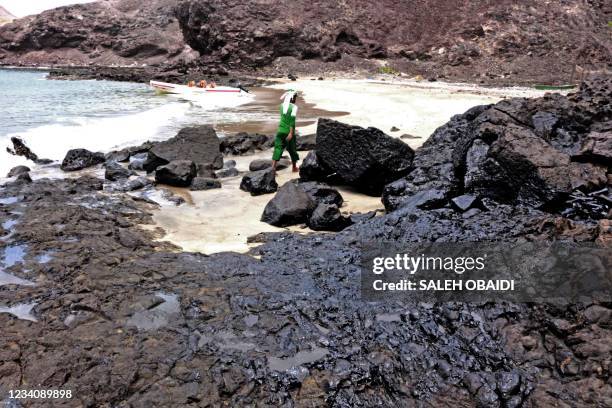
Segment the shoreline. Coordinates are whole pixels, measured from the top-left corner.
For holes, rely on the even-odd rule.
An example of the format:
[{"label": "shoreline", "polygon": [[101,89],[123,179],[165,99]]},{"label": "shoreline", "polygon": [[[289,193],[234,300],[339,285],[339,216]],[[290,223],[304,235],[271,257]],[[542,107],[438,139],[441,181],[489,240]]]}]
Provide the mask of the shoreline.
[{"label": "shoreline", "polygon": [[[283,81],[269,87],[252,88],[255,96],[252,101],[233,109],[247,118],[257,116],[259,120],[238,120],[231,122],[218,122],[213,125],[217,131],[226,134],[244,131],[251,133],[262,133],[272,137],[276,129],[277,109],[283,89],[293,87],[303,92],[300,102],[300,118],[297,126],[302,136],[315,134],[317,117],[330,117],[342,122],[365,126],[377,127],[392,137],[411,136],[402,140],[415,150],[424,143],[435,128],[444,124],[455,114],[461,113],[476,104],[493,103],[504,97],[518,95],[535,97],[544,93],[521,88],[499,88],[491,90],[474,85],[434,83],[422,83],[406,80],[394,81],[344,79]],[[197,192],[177,189],[187,202],[179,207],[161,205],[154,218],[158,226],[167,231],[162,240],[167,240],[187,250],[194,250],[206,253],[230,250],[245,252],[252,247],[246,242],[249,236],[264,232],[274,232],[283,230],[261,222],[259,217],[268,199],[252,196],[238,189],[241,176],[231,179],[224,179],[222,189]],[[340,193],[351,195],[341,212],[366,212],[382,208],[381,199],[353,193],[345,187]],[[53,165],[40,168],[33,168],[33,179],[44,177],[60,178],[78,176],[73,174],[67,175]],[[248,170],[248,162],[255,159],[270,158],[271,150],[237,157],[226,157],[227,160],[235,159],[241,172]],[[221,233],[226,226],[221,220],[230,213],[236,220],[229,232]],[[279,185],[298,176],[287,170],[282,170]],[[369,105],[380,106],[382,100],[389,101],[381,115],[376,115]],[[220,203],[243,210],[232,213]],[[398,126],[398,131],[390,132],[391,126]],[[302,160],[308,152],[304,151],[300,153]],[[192,230],[201,231],[190,237]],[[216,208],[211,213],[206,208]],[[394,118],[410,118],[400,121]],[[160,185],[157,190],[168,187]],[[302,229],[289,228],[294,231]]]}]

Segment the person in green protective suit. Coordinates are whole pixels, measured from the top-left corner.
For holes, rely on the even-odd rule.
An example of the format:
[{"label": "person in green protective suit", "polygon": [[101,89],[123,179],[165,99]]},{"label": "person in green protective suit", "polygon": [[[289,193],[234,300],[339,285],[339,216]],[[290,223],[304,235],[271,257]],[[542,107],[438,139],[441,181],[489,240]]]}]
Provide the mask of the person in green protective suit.
[{"label": "person in green protective suit", "polygon": [[279,161],[285,148],[289,152],[293,166],[293,172],[299,171],[297,164],[299,157],[296,146],[296,135],[295,126],[298,109],[296,104],[297,94],[294,90],[288,90],[281,98],[283,102],[280,107],[280,120],[274,144],[273,161],[273,170],[276,171],[277,162]]}]

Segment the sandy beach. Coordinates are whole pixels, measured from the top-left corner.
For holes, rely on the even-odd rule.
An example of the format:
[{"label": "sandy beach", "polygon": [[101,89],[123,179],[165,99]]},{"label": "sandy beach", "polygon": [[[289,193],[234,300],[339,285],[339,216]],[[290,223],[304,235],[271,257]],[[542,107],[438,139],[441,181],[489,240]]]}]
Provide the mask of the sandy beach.
[{"label": "sandy beach", "polygon": [[[316,133],[316,118],[321,117],[330,117],[343,122],[366,127],[370,126],[377,127],[392,136],[399,137],[406,134],[414,137],[402,139],[414,149],[418,148],[436,128],[447,122],[453,115],[461,113],[475,105],[494,103],[504,98],[517,96],[532,97],[542,96],[543,92],[524,88],[486,88],[470,85],[435,83],[422,83],[414,81],[389,82],[385,81],[343,79],[316,81],[306,79],[278,84],[268,88],[257,88],[252,90],[255,95],[255,101],[239,108],[246,113],[244,121],[217,124],[217,130],[224,133],[243,131],[273,134],[277,125],[276,118],[279,101],[284,89],[294,89],[301,92],[299,130],[302,135]],[[161,227],[167,234],[161,240],[167,240],[187,251],[210,253],[229,251],[246,252],[252,246],[246,242],[248,237],[257,233],[283,230],[259,221],[265,206],[272,196],[268,195],[253,197],[239,188],[242,175],[222,180],[223,188],[199,192],[191,192],[185,189],[173,190],[186,198],[186,204],[178,207],[165,205],[155,212],[154,219],[157,227]],[[379,197],[372,197],[358,193],[347,187],[338,187],[346,202],[341,210],[346,214],[372,211],[383,208]],[[226,160],[236,160],[238,170],[247,172],[249,163],[256,159],[269,159],[272,151],[265,151],[252,155],[237,157],[226,157]],[[292,179],[298,178],[298,174],[285,169],[278,172],[277,179],[279,186]],[[288,229],[305,233],[310,231],[307,227],[293,227]],[[306,152],[300,152],[301,159],[305,158]],[[393,125],[400,130],[391,132]]]}]

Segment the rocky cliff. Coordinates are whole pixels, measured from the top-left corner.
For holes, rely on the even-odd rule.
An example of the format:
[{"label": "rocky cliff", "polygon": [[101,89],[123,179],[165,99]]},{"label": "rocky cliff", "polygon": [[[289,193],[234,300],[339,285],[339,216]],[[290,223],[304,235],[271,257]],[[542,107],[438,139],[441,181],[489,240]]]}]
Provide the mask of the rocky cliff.
[{"label": "rocky cliff", "polygon": [[40,14],[19,19],[10,24],[0,27],[0,62],[7,64],[52,64],[67,65],[71,64],[124,65],[147,63],[152,64],[190,58],[195,53],[184,44],[177,20],[173,17],[176,0],[107,0],[91,3],[62,7],[46,11]]},{"label": "rocky cliff", "polygon": [[535,0],[492,0],[468,3],[458,0],[418,0],[409,3],[393,0],[373,2],[357,0],[337,2],[321,0],[261,1],[244,2],[235,0],[190,0],[179,3],[177,14],[187,43],[200,52],[204,61],[212,63],[222,61],[234,67],[267,67],[280,57],[292,57],[300,62],[280,61],[279,68],[299,70],[310,65],[303,62],[334,62],[336,68],[352,68],[356,63],[355,59],[390,59],[396,69],[429,75],[464,79],[504,77],[529,78],[536,80],[569,79],[575,64],[588,70],[611,68],[611,49],[609,21],[612,10],[609,2],[599,0],[542,2]]},{"label": "rocky cliff", "polygon": [[63,7],[17,20],[0,28],[0,64],[71,64],[118,65],[172,63],[179,61],[195,62],[200,67],[240,70],[261,69],[263,74],[320,73],[333,71],[392,72],[399,71],[428,78],[494,83],[567,82],[593,71],[610,71],[612,67],[611,30],[608,23],[612,18],[612,6],[605,0],[562,0],[551,2],[532,0],[491,0],[467,3],[459,0],[416,0],[409,3],[397,0],[366,1],[360,0],[333,2],[322,0],[263,0],[246,2],[235,0],[106,0],[88,4]]}]

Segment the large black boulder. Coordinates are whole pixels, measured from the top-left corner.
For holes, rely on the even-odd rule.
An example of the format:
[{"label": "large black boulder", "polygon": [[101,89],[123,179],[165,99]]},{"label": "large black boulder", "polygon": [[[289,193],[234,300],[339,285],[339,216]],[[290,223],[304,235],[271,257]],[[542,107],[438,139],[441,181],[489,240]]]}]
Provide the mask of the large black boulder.
[{"label": "large black boulder", "polygon": [[104,153],[94,152],[84,149],[70,149],[67,153],[61,165],[61,169],[64,171],[75,171],[94,166],[101,163],[105,162],[105,157]]},{"label": "large black boulder", "polygon": [[316,136],[316,156],[323,166],[330,170],[343,183],[353,186],[363,193],[374,195],[379,195],[386,184],[395,180],[405,175],[410,171],[414,154],[413,150],[401,140],[394,138],[375,128],[363,128],[346,124],[329,119],[319,119]]},{"label": "large black boulder", "polygon": [[318,204],[327,204],[334,205],[338,207],[341,207],[343,203],[343,197],[338,191],[327,184],[319,182],[300,182],[296,183],[296,187],[308,194],[311,199]]},{"label": "large black boulder", "polygon": [[244,175],[241,182],[240,187],[241,190],[249,192],[253,196],[272,193],[278,190],[278,184],[276,183],[274,171],[270,168],[267,169],[250,172]]},{"label": "large black boulder", "polygon": [[148,173],[155,171],[159,167],[169,163],[165,160],[161,159],[152,153],[147,151],[148,152],[143,152],[132,155],[129,159],[128,169],[133,170],[145,171]]},{"label": "large black boulder", "polygon": [[584,82],[577,93],[569,95],[549,94],[539,99],[515,98],[504,100],[494,105],[478,106],[452,118],[446,125],[439,127],[415,154],[412,171],[405,177],[387,185],[383,193],[383,202],[388,212],[403,207],[432,208],[446,206],[451,198],[466,195],[513,205],[521,204],[553,212],[563,212],[564,208],[573,206],[570,196],[576,192],[585,193],[599,191],[609,184],[607,175],[612,151],[610,140],[612,113],[609,102],[609,91],[612,79],[607,78]]},{"label": "large black boulder", "polygon": [[129,178],[133,173],[132,171],[124,167],[120,164],[115,161],[107,161],[105,164],[105,177],[107,180],[114,181],[121,179]]},{"label": "large black boulder", "polygon": [[260,150],[264,150],[270,148],[273,144],[273,139],[272,139],[265,135],[256,133],[254,134],[250,134],[245,132],[241,132],[234,135],[228,136],[222,139],[220,143],[220,149],[223,154],[240,155],[248,154]]},{"label": "large black boulder", "polygon": [[176,160],[158,168],[155,173],[155,179],[157,183],[180,187],[188,187],[197,174],[196,164],[192,161],[188,160]]},{"label": "large black boulder", "polygon": [[317,204],[303,191],[297,188],[293,182],[290,181],[282,185],[274,197],[266,206],[262,215],[261,220],[262,221],[275,226],[283,227],[307,222]]},{"label": "large black boulder", "polygon": [[343,216],[340,212],[338,206],[334,204],[320,203],[315,209],[308,219],[308,225],[311,229],[319,231],[340,231],[342,230],[351,224],[350,218]]},{"label": "large black boulder", "polygon": [[214,129],[211,126],[205,125],[203,126],[189,127],[181,129],[175,137],[156,144],[151,148],[149,152],[167,163],[176,160],[188,160],[194,162],[198,167],[210,164],[215,169],[219,169],[223,167],[223,157],[220,150],[220,142]]},{"label": "large black boulder", "polygon": [[308,153],[302,162],[299,171],[300,179],[304,181],[319,181],[332,182],[336,180],[332,171],[319,160],[317,153],[314,149]]}]

